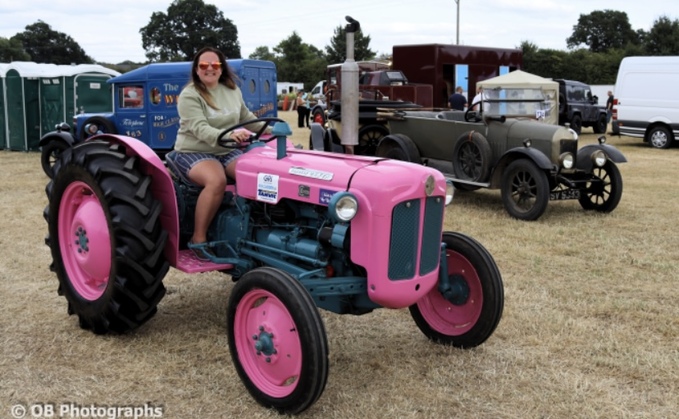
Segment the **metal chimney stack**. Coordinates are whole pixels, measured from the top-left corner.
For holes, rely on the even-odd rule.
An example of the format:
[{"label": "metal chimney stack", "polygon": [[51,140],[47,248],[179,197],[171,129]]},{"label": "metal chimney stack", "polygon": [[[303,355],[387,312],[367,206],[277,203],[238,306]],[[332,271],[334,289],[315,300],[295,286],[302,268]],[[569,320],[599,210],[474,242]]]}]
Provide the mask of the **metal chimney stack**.
[{"label": "metal chimney stack", "polygon": [[341,92],[341,122],[342,126],[341,141],[346,153],[350,154],[354,154],[354,146],[358,144],[359,86],[359,68],[354,59],[354,38],[355,34],[360,28],[360,23],[349,16],[345,16],[348,23],[346,30],[346,59],[341,68],[342,87]]}]

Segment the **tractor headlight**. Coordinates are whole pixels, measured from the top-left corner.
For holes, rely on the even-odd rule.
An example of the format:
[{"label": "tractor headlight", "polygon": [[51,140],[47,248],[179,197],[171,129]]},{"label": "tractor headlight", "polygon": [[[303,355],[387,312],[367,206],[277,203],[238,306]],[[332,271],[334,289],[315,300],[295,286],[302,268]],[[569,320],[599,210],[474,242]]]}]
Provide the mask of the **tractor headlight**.
[{"label": "tractor headlight", "polygon": [[98,133],[99,128],[97,124],[91,123],[92,124],[87,124],[85,127],[85,132],[89,135],[94,135]]},{"label": "tractor headlight", "polygon": [[560,155],[560,162],[562,167],[566,169],[572,169],[574,165],[574,157],[572,153],[564,153]]},{"label": "tractor headlight", "polygon": [[349,222],[354,218],[358,210],[358,202],[355,196],[348,192],[338,192],[333,195],[328,206],[330,216],[337,222]]},{"label": "tractor headlight", "polygon": [[595,166],[598,167],[602,167],[606,164],[607,158],[605,153],[601,150],[596,150],[592,155],[592,160]]},{"label": "tractor headlight", "polygon": [[448,180],[447,182],[446,180],[446,191],[445,204],[446,206],[452,203],[454,195],[454,190],[455,190],[452,182]]}]

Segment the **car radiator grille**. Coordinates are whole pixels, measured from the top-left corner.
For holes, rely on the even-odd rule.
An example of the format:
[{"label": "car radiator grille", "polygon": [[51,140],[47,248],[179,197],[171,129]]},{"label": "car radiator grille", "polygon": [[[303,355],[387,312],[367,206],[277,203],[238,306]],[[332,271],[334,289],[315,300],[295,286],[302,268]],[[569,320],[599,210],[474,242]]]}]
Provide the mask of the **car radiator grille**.
[{"label": "car radiator grille", "polygon": [[[389,259],[388,276],[390,280],[401,280],[413,278],[417,272],[420,276],[431,272],[438,267],[440,250],[444,207],[443,197],[429,197],[422,200],[411,200],[402,202],[395,206],[392,214],[391,237],[389,252]],[[425,217],[421,223],[421,213]],[[421,211],[421,205],[424,205],[424,212]],[[415,265],[419,259],[419,266]]]},{"label": "car radiator grille", "polygon": [[560,141],[560,154],[562,154],[568,152],[572,153],[574,157],[577,156],[578,142],[577,140],[569,139],[565,139]]}]

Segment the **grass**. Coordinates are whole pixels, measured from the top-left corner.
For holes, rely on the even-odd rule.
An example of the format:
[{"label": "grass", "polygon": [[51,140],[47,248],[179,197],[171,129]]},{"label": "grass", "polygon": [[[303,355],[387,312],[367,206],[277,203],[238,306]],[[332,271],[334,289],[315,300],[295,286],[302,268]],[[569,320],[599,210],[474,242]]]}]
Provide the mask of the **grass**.
[{"label": "grass", "polygon": [[[585,213],[576,201],[552,202],[540,220],[528,223],[511,219],[504,210],[498,190],[458,193],[446,216],[446,229],[466,233],[483,243],[493,255],[503,276],[506,297],[504,316],[493,336],[476,350],[459,350],[433,344],[417,329],[407,310],[381,310],[359,317],[322,312],[330,347],[330,377],[321,399],[300,417],[349,418],[359,417],[438,418],[670,418],[679,410],[679,303],[679,239],[677,232],[679,148],[654,150],[631,137],[609,137],[609,142],[623,151],[629,162],[620,165],[625,189],[620,206],[610,214]],[[0,259],[0,342],[0,417],[10,417],[9,407],[18,403],[74,403],[85,406],[163,406],[165,418],[279,417],[254,402],[238,379],[230,359],[225,333],[226,303],[233,284],[229,277],[219,273],[189,275],[171,269],[164,282],[169,290],[153,320],[135,332],[121,336],[96,336],[79,328],[75,317],[66,313],[66,300],[56,294],[57,278],[49,270],[51,256],[43,241],[48,229],[42,215],[47,200],[44,190],[48,178],[41,171],[38,153],[0,151],[0,245],[3,250]],[[294,141],[308,146],[308,129],[297,129],[295,112],[280,112],[293,125]],[[583,135],[583,142],[594,142],[595,135]]]}]

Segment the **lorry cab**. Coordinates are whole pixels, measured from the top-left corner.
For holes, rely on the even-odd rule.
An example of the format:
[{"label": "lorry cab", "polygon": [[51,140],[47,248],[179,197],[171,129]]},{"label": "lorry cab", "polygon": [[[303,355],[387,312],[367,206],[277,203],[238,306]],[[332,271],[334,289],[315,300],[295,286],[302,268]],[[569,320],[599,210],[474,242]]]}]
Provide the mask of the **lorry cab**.
[{"label": "lorry cab", "polygon": [[[173,148],[179,124],[177,102],[179,94],[190,78],[191,62],[174,62],[172,63],[153,63],[107,80],[114,86],[113,113],[103,114],[83,114],[75,116],[76,138],[82,139],[86,137],[85,126],[95,126],[94,131],[120,134],[135,138],[145,143],[155,150],[166,151]],[[277,117],[276,72],[274,62],[244,59],[232,59],[227,61],[237,78],[246,106],[258,117]]]}]

